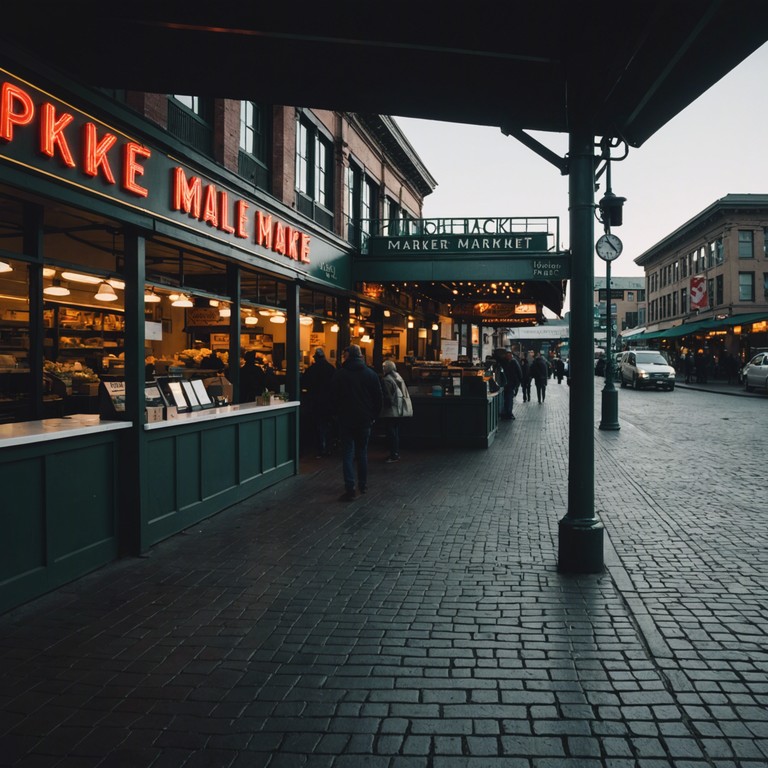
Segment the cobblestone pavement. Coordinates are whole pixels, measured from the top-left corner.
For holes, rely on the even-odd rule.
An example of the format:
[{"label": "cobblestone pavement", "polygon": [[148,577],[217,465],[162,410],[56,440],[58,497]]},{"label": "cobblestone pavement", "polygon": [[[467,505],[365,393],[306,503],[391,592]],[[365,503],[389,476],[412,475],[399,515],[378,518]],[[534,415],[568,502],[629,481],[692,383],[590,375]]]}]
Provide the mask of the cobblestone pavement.
[{"label": "cobblestone pavement", "polygon": [[338,457],[304,462],[301,474],[155,547],[147,557],[123,560],[0,618],[0,765],[30,768],[294,767],[381,768],[764,768],[768,765],[768,675],[764,461],[765,401],[695,391],[619,393],[621,431],[595,433],[596,505],[607,528],[605,574],[566,576],[556,572],[557,522],[567,509],[568,387],[551,382],[546,403],[515,403],[516,421],[502,423],[498,439],[488,451],[404,451],[402,462],[386,465],[384,445],[373,445],[370,493],[350,503],[337,502],[342,477]]}]

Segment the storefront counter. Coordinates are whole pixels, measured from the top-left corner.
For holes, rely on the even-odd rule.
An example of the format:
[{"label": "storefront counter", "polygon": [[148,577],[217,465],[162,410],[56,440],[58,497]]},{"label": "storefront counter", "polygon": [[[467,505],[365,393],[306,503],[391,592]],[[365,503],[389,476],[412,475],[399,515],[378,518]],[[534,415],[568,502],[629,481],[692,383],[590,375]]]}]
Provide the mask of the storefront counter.
[{"label": "storefront counter", "polygon": [[466,396],[429,396],[411,395],[415,415],[401,420],[400,437],[402,444],[414,447],[421,445],[469,448],[488,448],[495,438],[498,428],[501,398],[498,392],[483,396],[474,397]]},{"label": "storefront counter", "polygon": [[154,544],[298,472],[298,456],[299,402],[287,402],[274,405],[262,406],[251,403],[180,414],[173,419],[143,425],[144,481],[138,491],[137,502],[142,510],[140,550],[144,551]]},{"label": "storefront counter", "polygon": [[2,512],[3,533],[0,537],[0,612],[54,589],[115,559],[118,554],[118,524],[121,482],[121,439],[131,431],[132,425],[126,422],[99,422],[98,416],[81,415],[0,425],[0,486],[3,490]]}]

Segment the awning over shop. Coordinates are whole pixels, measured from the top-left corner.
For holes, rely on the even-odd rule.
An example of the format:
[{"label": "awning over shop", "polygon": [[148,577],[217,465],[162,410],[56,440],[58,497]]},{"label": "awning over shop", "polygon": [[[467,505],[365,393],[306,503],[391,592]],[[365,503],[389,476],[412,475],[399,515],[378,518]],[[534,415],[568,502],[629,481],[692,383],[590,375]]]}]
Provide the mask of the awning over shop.
[{"label": "awning over shop", "polygon": [[763,312],[742,314],[724,318],[714,318],[687,323],[668,329],[633,335],[628,338],[625,334],[622,338],[633,343],[642,342],[663,338],[677,338],[700,332],[725,329],[739,325],[746,325],[768,319],[768,313]]}]

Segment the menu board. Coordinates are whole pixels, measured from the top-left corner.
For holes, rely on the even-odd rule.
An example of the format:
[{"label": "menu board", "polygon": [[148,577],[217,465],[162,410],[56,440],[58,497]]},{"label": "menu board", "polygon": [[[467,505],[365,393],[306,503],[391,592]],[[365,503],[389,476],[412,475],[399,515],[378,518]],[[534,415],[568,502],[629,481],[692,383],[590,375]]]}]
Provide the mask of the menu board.
[{"label": "menu board", "polygon": [[116,381],[104,381],[102,383],[111,401],[114,411],[118,413],[125,413],[126,384],[124,380]]},{"label": "menu board", "polygon": [[211,399],[208,393],[204,383],[201,379],[194,379],[191,383],[198,400],[200,404],[203,408],[212,407],[215,405]]},{"label": "menu board", "polygon": [[176,407],[179,412],[186,411],[190,409],[189,403],[186,400],[180,380],[168,380],[168,388],[172,404]]}]

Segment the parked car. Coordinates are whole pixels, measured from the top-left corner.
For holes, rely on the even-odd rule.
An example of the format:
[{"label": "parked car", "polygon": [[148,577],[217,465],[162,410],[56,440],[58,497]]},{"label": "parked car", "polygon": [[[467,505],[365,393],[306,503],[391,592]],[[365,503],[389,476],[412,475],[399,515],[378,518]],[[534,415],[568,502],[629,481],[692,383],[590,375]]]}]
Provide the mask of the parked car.
[{"label": "parked car", "polygon": [[631,386],[636,389],[651,387],[672,391],[675,386],[675,370],[660,352],[655,350],[631,350],[625,352],[622,356],[620,367],[620,377],[621,387]]},{"label": "parked car", "polygon": [[741,377],[747,391],[751,391],[757,388],[768,391],[768,352],[761,352],[756,355],[742,368]]}]

